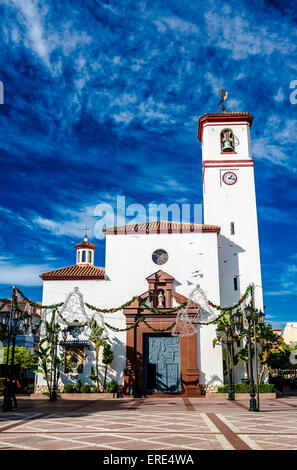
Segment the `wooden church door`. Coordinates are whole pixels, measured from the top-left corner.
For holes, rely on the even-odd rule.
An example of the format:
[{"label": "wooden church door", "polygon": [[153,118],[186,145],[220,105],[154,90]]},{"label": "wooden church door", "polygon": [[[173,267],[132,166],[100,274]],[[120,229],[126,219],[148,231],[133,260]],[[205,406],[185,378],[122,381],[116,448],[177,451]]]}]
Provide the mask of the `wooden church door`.
[{"label": "wooden church door", "polygon": [[144,378],[143,376],[144,391],[150,393],[155,392],[176,393],[180,392],[180,338],[172,336],[169,334],[144,334],[143,353],[143,368]]}]

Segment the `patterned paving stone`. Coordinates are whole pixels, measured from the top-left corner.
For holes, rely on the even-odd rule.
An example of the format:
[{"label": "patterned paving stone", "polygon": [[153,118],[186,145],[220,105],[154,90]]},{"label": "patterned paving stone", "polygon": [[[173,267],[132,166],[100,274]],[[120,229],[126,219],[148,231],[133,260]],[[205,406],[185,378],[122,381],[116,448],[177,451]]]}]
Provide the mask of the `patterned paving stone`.
[{"label": "patterned paving stone", "polygon": [[297,439],[297,412],[291,412],[283,411],[280,418],[279,413],[252,413],[241,415],[240,420],[236,416],[227,414],[220,414],[216,415],[234,432],[237,433],[254,434],[252,433],[273,434],[296,434]]},{"label": "patterned paving stone", "polygon": [[297,450],[297,397],[269,401],[261,403],[261,413],[252,413],[248,411],[248,400],[236,403],[213,399],[190,398],[186,400],[176,397],[168,399],[159,398],[111,400],[82,403],[61,400],[56,403],[45,402],[37,404],[32,400],[20,401],[18,411],[0,414],[0,450],[82,450],[86,449],[107,450],[188,450],[237,449],[244,448],[256,450],[264,449]]}]

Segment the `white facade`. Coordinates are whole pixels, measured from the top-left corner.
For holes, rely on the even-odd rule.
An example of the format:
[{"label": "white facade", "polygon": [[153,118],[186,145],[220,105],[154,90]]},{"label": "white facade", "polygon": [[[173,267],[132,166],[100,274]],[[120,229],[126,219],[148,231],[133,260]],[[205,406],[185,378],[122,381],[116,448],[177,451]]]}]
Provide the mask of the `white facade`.
[{"label": "white facade", "polygon": [[[204,216],[204,225],[220,226],[220,233],[203,231],[191,233],[106,233],[105,279],[89,280],[72,279],[68,280],[44,280],[42,304],[47,305],[63,301],[74,288],[78,287],[85,301],[100,308],[111,308],[121,305],[132,297],[147,291],[147,277],[161,269],[175,278],[174,290],[178,293],[188,297],[195,284],[199,283],[211,301],[222,306],[228,306],[236,303],[250,283],[261,286],[261,274],[253,164],[250,139],[250,120],[243,112],[240,122],[237,115],[233,120],[232,113],[211,115],[208,119],[200,119],[199,130],[202,144]],[[213,347],[212,341],[215,337],[215,325],[201,326],[197,329],[197,364],[200,384],[219,385],[224,383],[222,360],[222,350],[220,346]],[[115,359],[109,377],[122,384],[124,370],[126,366],[126,332],[114,332],[108,329],[108,334],[112,341]],[[235,148],[233,153],[222,153],[220,141],[221,130],[231,129],[234,135]],[[126,319],[122,312],[104,314],[104,320],[118,328],[126,328]],[[161,266],[156,265],[152,258],[152,253],[159,249],[165,250],[169,256],[167,262]],[[87,355],[82,381],[87,383],[91,365],[94,365],[94,352],[91,348]],[[255,288],[255,307],[263,308],[262,290],[259,286]],[[224,174],[229,172],[235,175],[236,183],[226,184],[223,180]],[[236,377],[238,381],[245,375],[241,368]],[[76,264],[83,264],[80,254]],[[94,257],[90,258],[90,264],[94,265]],[[92,317],[93,313],[89,311],[88,315]],[[43,382],[39,376],[39,384]],[[211,117],[215,115],[215,122]]]},{"label": "white facade", "polygon": [[293,345],[297,344],[297,323],[295,322],[288,322],[285,327],[282,335],[284,340],[286,344],[293,346]]}]

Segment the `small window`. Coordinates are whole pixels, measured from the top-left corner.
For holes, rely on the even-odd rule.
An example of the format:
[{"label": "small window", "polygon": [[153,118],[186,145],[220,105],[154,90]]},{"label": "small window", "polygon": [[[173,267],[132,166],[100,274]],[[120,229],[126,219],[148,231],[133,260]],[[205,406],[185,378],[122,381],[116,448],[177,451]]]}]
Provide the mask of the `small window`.
[{"label": "small window", "polygon": [[236,277],[234,277],[234,291],[238,291],[238,278]]},{"label": "small window", "polygon": [[153,251],[152,258],[153,262],[158,265],[162,265],[166,263],[168,260],[168,254],[165,250],[161,249],[160,249]]},{"label": "small window", "polygon": [[91,263],[91,260],[92,256],[91,251],[87,252],[89,253],[89,258],[88,262]]},{"label": "small window", "polygon": [[80,261],[80,251],[78,251],[77,254],[77,263],[81,262]]},{"label": "small window", "polygon": [[241,340],[239,340],[241,339],[237,340],[237,347],[240,348],[241,346]]},{"label": "small window", "polygon": [[235,233],[235,227],[234,222],[231,222],[230,225],[230,231],[231,235],[234,235]]},{"label": "small window", "polygon": [[82,262],[86,262],[86,252],[85,249],[82,253]]}]

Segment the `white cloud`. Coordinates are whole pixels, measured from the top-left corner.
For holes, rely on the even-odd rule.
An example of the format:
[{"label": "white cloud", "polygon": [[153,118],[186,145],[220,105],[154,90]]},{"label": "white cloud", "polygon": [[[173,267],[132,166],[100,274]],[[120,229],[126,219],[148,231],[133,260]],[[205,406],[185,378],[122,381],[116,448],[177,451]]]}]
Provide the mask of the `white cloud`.
[{"label": "white cloud", "polygon": [[[61,211],[60,220],[53,220],[42,217],[38,215],[33,218],[33,224],[37,225],[43,229],[47,230],[56,236],[71,236],[75,237],[79,239],[83,237],[83,229],[86,225],[90,228],[94,226],[95,221],[94,216],[94,211],[95,207],[86,207],[77,212],[69,210]],[[92,236],[90,233],[89,231],[89,235]]]},{"label": "white cloud", "polygon": [[189,22],[187,22],[179,18],[174,16],[169,16],[171,17],[164,17],[160,19],[153,21],[153,23],[157,25],[158,31],[162,33],[169,29],[176,32],[181,33],[189,34],[190,33],[199,35],[199,28],[195,25]]},{"label": "white cloud", "polygon": [[276,208],[274,207],[262,206],[258,206],[258,213],[261,218],[269,222],[272,222],[276,224],[292,224],[296,225],[297,221],[297,214],[293,211],[290,212],[283,209]]},{"label": "white cloud", "polygon": [[48,66],[49,64],[49,55],[52,47],[45,37],[45,33],[42,24],[42,13],[38,9],[37,2],[33,0],[13,0],[14,4],[23,15],[24,21],[27,31],[27,39],[31,46],[33,50]]},{"label": "white cloud", "polygon": [[[10,1],[6,0],[7,5],[15,7],[17,12],[17,21],[10,24],[10,32],[4,27],[4,35],[8,43],[9,36],[14,43],[19,44],[21,40],[27,48],[32,50],[42,61],[46,65],[53,75],[60,75],[62,71],[62,64],[61,55],[68,56],[76,49],[78,45],[89,44],[93,39],[84,31],[76,32],[71,21],[64,22],[59,32],[53,30],[47,7],[37,0],[14,0]],[[53,63],[50,56],[52,52],[57,50],[59,51],[58,56]]]},{"label": "white cloud", "polygon": [[257,158],[270,160],[274,164],[282,165],[287,167],[289,163],[289,157],[287,156],[279,145],[271,144],[269,137],[262,137],[254,140],[252,146],[253,155]]},{"label": "white cloud", "polygon": [[284,127],[279,132],[275,133],[274,138],[277,141],[284,144],[289,143],[295,143],[296,141],[297,129],[297,120],[291,119],[289,119],[284,122]]},{"label": "white cloud", "polygon": [[[104,219],[107,225],[120,225],[125,224],[125,219],[116,213],[122,213],[130,202],[127,197],[123,199],[124,202],[117,212],[118,203],[117,195],[113,195],[108,193],[103,193],[95,205],[85,206],[75,210],[71,210],[60,207],[56,208],[57,215],[54,220],[43,217],[36,213],[31,215],[32,220],[32,224],[35,229],[39,227],[49,232],[55,236],[69,236],[81,240],[84,234],[84,229],[86,225],[89,229],[88,235],[90,239],[95,237],[99,239],[105,237],[102,233],[98,231],[98,225],[99,217],[102,221]],[[106,207],[107,205],[109,209],[109,213],[107,218],[98,214],[98,209]]]},{"label": "white cloud", "polygon": [[244,15],[234,15],[233,9],[229,12],[225,11],[224,15],[213,11],[206,11],[205,17],[208,33],[208,39],[210,43],[215,43],[216,47],[229,50],[232,55],[233,59],[238,60],[245,59],[250,55],[255,55],[259,54],[270,55],[273,51],[278,51],[286,55],[295,50],[296,46],[281,32],[281,28],[278,28],[278,34],[272,33],[270,29],[276,30],[273,26],[269,28],[264,26],[259,27],[258,24],[253,25],[252,20],[252,16],[248,17]]},{"label": "white cloud", "polygon": [[114,120],[119,123],[129,124],[134,118],[135,116],[134,114],[128,111],[124,111],[113,115]]},{"label": "white cloud", "polygon": [[38,286],[42,284],[42,282],[38,275],[51,269],[48,265],[35,265],[31,264],[15,266],[10,263],[1,263],[0,268],[0,284],[6,284],[26,286]]}]

